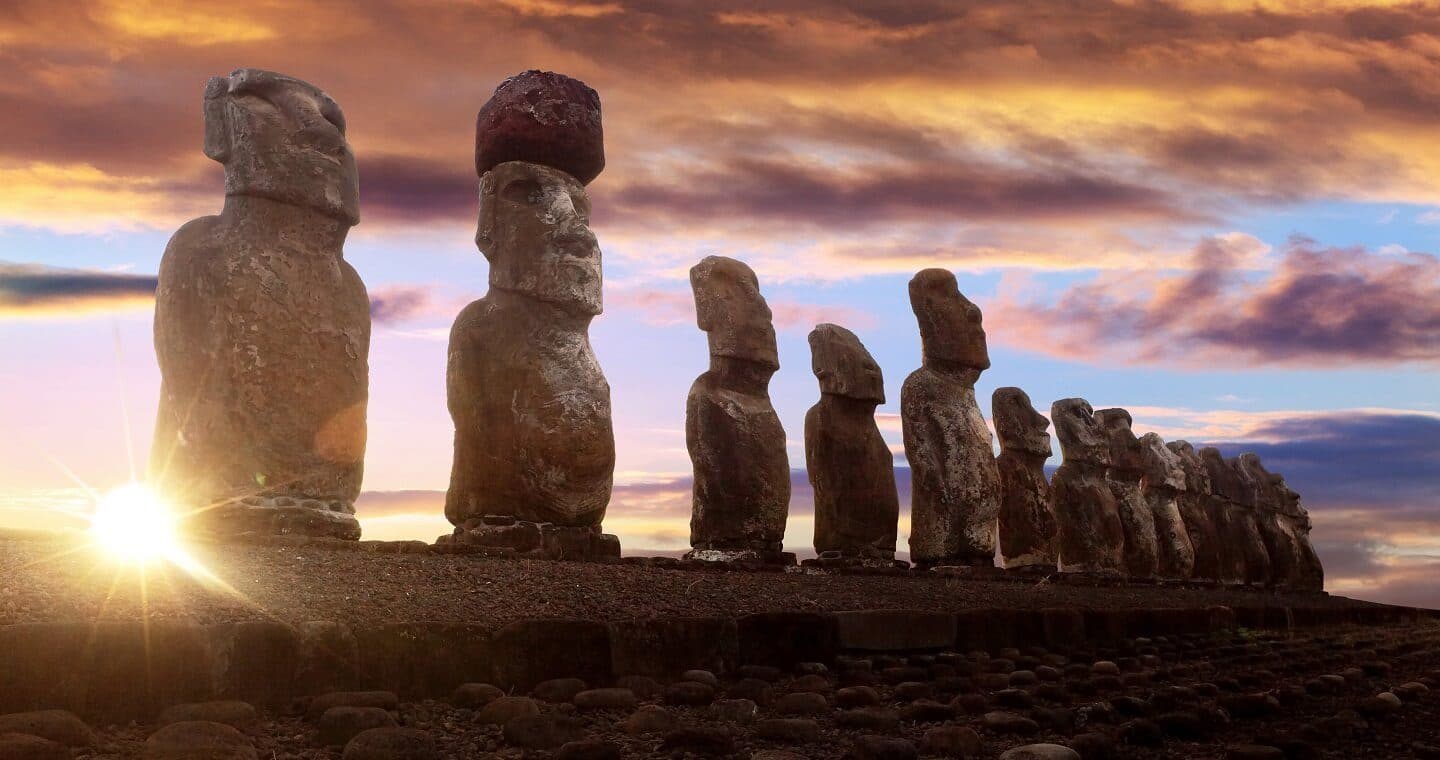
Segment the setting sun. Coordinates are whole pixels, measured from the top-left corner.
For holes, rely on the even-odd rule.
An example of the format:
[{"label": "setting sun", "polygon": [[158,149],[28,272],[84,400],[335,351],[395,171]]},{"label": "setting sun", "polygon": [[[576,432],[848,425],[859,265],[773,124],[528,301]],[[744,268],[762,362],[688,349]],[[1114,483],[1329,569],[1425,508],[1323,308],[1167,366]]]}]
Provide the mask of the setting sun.
[{"label": "setting sun", "polygon": [[156,492],[142,484],[131,483],[115,489],[101,499],[92,518],[90,530],[96,543],[116,558],[130,562],[147,563],[179,554],[175,512]]}]

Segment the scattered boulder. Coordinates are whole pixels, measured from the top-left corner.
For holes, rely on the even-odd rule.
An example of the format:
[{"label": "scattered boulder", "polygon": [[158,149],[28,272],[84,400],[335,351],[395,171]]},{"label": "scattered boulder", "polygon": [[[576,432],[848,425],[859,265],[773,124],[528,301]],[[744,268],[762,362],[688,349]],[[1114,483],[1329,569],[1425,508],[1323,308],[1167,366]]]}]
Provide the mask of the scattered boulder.
[{"label": "scattered boulder", "polygon": [[514,696],[504,696],[493,700],[484,706],[475,718],[477,723],[495,725],[504,725],[517,718],[522,717],[539,715],[541,711],[538,703],[533,698]]},{"label": "scattered boulder", "polygon": [[396,722],[390,712],[380,708],[368,707],[337,706],[326,710],[317,722],[319,743],[329,746],[344,746],[353,738],[363,731],[375,728],[396,727]]},{"label": "scattered boulder", "polygon": [[246,702],[237,700],[223,700],[173,705],[161,712],[156,724],[162,726],[177,722],[192,721],[207,721],[225,724],[243,730],[254,725],[258,720],[258,713],[254,706]]},{"label": "scattered boulder", "polygon": [[339,706],[358,707],[374,707],[390,711],[398,710],[398,697],[391,691],[364,691],[362,692],[332,692],[318,696],[311,700],[306,711],[307,719],[312,721],[317,720],[330,708]]},{"label": "scattered boulder", "polygon": [[505,691],[494,685],[482,683],[465,683],[456,687],[452,694],[451,701],[454,706],[469,709],[476,709],[483,708],[491,702],[505,695]]},{"label": "scattered boulder", "polygon": [[184,721],[170,724],[159,729],[146,740],[143,755],[144,760],[258,760],[258,755],[250,740],[232,726],[208,721]]},{"label": "scattered boulder", "polygon": [[1081,760],[1081,754],[1066,746],[1049,743],[1039,743],[1016,747],[1008,750],[1000,755],[1000,760]]},{"label": "scattered boulder", "polygon": [[64,745],[38,736],[19,733],[0,733],[0,760],[72,760],[72,751]]},{"label": "scattered boulder", "polygon": [[578,720],[563,716],[547,714],[519,716],[506,722],[503,727],[503,737],[507,743],[521,748],[547,750],[556,748],[566,743],[584,739],[584,731],[582,725]]},{"label": "scattered boulder", "polygon": [[971,728],[963,726],[948,725],[928,729],[923,736],[920,745],[920,751],[924,754],[952,758],[967,758],[977,756],[981,753],[983,746],[982,740],[978,733]]},{"label": "scattered boulder", "polygon": [[424,731],[407,728],[373,728],[360,733],[347,744],[342,755],[342,760],[438,760],[439,755],[432,737]]},{"label": "scattered boulder", "polygon": [[13,733],[37,736],[70,747],[88,747],[96,745],[96,738],[92,730],[77,716],[65,710],[41,710],[0,715],[0,734]]}]

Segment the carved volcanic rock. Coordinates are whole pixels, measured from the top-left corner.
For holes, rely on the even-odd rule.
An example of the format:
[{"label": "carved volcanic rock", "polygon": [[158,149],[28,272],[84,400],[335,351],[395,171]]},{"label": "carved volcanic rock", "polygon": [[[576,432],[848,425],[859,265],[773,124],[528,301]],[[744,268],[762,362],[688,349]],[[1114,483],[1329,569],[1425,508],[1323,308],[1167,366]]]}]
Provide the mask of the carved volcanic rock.
[{"label": "carved volcanic rock", "polygon": [[1309,591],[1323,591],[1324,571],[1310,539],[1311,523],[1308,513],[1300,504],[1300,495],[1288,486],[1283,476],[1271,473],[1271,486],[1277,502],[1277,514],[1275,519],[1293,536],[1295,543],[1296,563],[1290,580],[1294,590]]},{"label": "carved volcanic rock", "polygon": [[475,155],[477,175],[483,175],[499,164],[511,161],[522,161],[546,165],[570,174],[582,184],[590,184],[605,167],[600,101],[597,92],[578,80],[557,73],[531,70],[505,79],[477,114]]},{"label": "carved volcanic rock", "polygon": [[1003,493],[998,521],[1001,555],[1007,568],[1031,568],[1053,570],[1057,567],[1057,522],[1050,503],[1050,487],[1044,472],[1044,464],[1053,451],[1047,430],[1051,422],[1035,410],[1027,393],[1016,387],[1001,387],[992,393],[992,417],[1002,450],[996,459]]},{"label": "carved volcanic rock", "polygon": [[923,349],[923,366],[908,376],[902,388],[901,410],[904,444],[912,475],[912,520],[910,542],[911,560],[918,565],[992,565],[1000,500],[1000,480],[991,445],[991,437],[975,398],[974,382],[990,364],[980,310],[960,293],[954,274],[941,269],[926,269],[917,274],[909,284],[912,307],[919,323]]},{"label": "carved volcanic rock", "polygon": [[1061,399],[1052,405],[1051,416],[1062,451],[1063,461],[1051,480],[1051,503],[1058,525],[1060,569],[1064,572],[1089,572],[1119,574],[1123,571],[1125,533],[1113,495],[1105,477],[1105,470],[1110,461],[1109,436],[1096,419],[1091,407],[1083,398]]},{"label": "carved volcanic rock", "polygon": [[1151,578],[1157,575],[1159,559],[1154,516],[1143,500],[1140,483],[1144,468],[1144,456],[1139,442],[1132,429],[1132,419],[1125,409],[1112,408],[1096,411],[1097,420],[1107,432],[1111,455],[1111,463],[1106,472],[1106,479],[1114,497],[1125,533],[1124,550],[1126,572],[1132,578]]},{"label": "carved volcanic rock", "polygon": [[689,271],[696,302],[698,326],[707,333],[711,356],[710,369],[695,380],[687,399],[686,440],[694,471],[694,494],[691,527],[692,556],[726,560],[735,551],[774,560],[781,549],[791,491],[784,430],[768,396],[769,379],[779,367],[770,310],[759,290],[758,278],[746,264],[726,257],[709,256]]},{"label": "carved volcanic rock", "polygon": [[1177,494],[1177,504],[1188,536],[1192,544],[1195,561],[1191,577],[1197,580],[1220,580],[1220,557],[1222,550],[1221,540],[1212,511],[1212,495],[1208,472],[1190,443],[1182,440],[1166,443],[1167,447],[1176,455],[1184,472],[1186,487]]},{"label": "carved volcanic rock", "polygon": [[325,93],[305,82],[270,72],[244,69],[210,82],[205,95],[206,154],[225,165],[227,198],[222,214],[189,221],[172,237],[160,265],[154,328],[162,385],[150,466],[152,481],[185,509],[221,505],[194,518],[200,526],[221,534],[250,531],[293,532],[353,539],[361,534],[351,504],[360,491],[366,435],[370,325],[368,297],[359,276],[343,259],[343,241],[358,218],[355,161],[344,135],[339,107]]},{"label": "carved volcanic rock", "polygon": [[481,212],[477,240],[491,264],[489,293],[460,312],[451,331],[447,375],[448,404],[456,429],[451,480],[446,502],[446,517],[460,528],[474,528],[480,517],[495,515],[572,527],[599,526],[610,499],[615,455],[608,384],[591,348],[587,326],[601,310],[601,252],[588,226],[589,202],[583,187],[570,175],[536,163],[510,162],[494,168],[481,181]]},{"label": "carved volcanic rock", "polygon": [[1240,471],[1235,460],[1225,460],[1217,448],[1207,447],[1200,450],[1199,455],[1208,472],[1218,507],[1211,513],[1219,515],[1218,523],[1224,548],[1222,555],[1222,580],[1233,583],[1264,584],[1269,578],[1269,557],[1260,534],[1253,507],[1243,504],[1247,500],[1254,504],[1254,487]]},{"label": "carved volcanic rock", "polygon": [[1195,561],[1195,551],[1179,509],[1178,498],[1187,486],[1185,469],[1180,457],[1173,453],[1159,436],[1152,432],[1140,437],[1140,443],[1144,456],[1145,467],[1141,482],[1143,499],[1153,518],[1157,541],[1159,577],[1174,580],[1186,580],[1192,577]]},{"label": "carved volcanic rock", "polygon": [[814,491],[815,517],[814,547],[817,553],[838,552],[843,556],[893,560],[899,508],[892,455],[877,426],[874,415],[876,406],[884,402],[883,379],[879,366],[852,332],[833,324],[821,324],[809,334],[813,370],[821,385],[822,399],[806,413],[805,432],[807,473]]}]

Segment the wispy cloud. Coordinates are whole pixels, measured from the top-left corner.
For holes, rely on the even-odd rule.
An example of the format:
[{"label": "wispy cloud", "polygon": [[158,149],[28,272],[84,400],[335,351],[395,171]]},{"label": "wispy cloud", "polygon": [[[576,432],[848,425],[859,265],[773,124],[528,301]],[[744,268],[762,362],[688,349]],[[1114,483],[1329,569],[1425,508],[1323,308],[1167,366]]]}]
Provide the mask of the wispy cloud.
[{"label": "wispy cloud", "polygon": [[0,261],[0,317],[53,316],[106,310],[144,308],[153,303],[157,280],[155,276],[97,270],[60,268],[36,264],[13,263]]}]

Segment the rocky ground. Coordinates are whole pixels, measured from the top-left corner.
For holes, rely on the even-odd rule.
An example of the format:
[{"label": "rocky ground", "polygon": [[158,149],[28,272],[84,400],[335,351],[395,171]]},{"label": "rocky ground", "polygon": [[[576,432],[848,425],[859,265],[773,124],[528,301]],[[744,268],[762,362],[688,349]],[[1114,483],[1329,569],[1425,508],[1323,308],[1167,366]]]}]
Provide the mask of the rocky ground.
[{"label": "rocky ground", "polygon": [[397,621],[453,621],[501,624],[522,618],[565,617],[617,620],[678,616],[732,616],[774,610],[932,609],[954,611],[979,607],[1043,608],[1052,607],[1097,608],[1288,605],[1354,605],[1352,600],[1312,595],[1290,596],[1254,591],[1145,586],[1095,587],[1031,577],[1000,582],[913,571],[888,576],[835,574],[827,572],[749,572],[688,569],[671,560],[661,567],[636,564],[638,557],[615,564],[560,562],[433,553],[423,542],[388,544],[320,541],[306,544],[198,546],[193,555],[218,584],[162,564],[143,572],[112,564],[103,554],[73,538],[0,536],[0,623],[184,618],[201,623],[262,619],[287,621],[328,620],[350,623]]},{"label": "rocky ground", "polygon": [[[243,703],[209,703],[170,709],[156,724],[88,727],[69,714],[0,716],[0,730],[42,734],[72,747],[16,734],[0,739],[0,758],[238,758],[320,758],[418,760],[491,757],[576,758],[654,757],[837,758],[971,757],[976,758],[1440,758],[1440,680],[1440,626],[1428,622],[1403,627],[1327,629],[1284,638],[1243,631],[1223,638],[1171,637],[1127,640],[1115,648],[1060,653],[1038,649],[936,654],[910,657],[843,658],[833,666],[802,665],[794,673],[754,667],[721,676],[696,670],[669,684],[633,677],[618,684],[584,684],[572,679],[543,682],[528,695],[505,694],[493,686],[465,685],[450,700],[400,704],[388,693],[332,694],[297,703],[286,715],[262,715]],[[1007,751],[1037,743],[1052,744],[1034,755]]]}]

